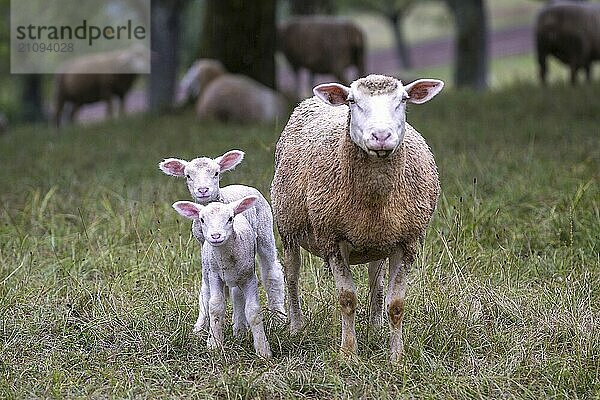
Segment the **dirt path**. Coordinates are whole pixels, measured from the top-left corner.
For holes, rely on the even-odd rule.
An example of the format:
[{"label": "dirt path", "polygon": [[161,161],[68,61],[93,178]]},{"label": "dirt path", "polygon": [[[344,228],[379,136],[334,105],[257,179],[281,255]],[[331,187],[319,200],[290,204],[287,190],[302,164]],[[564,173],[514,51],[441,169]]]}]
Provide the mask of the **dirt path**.
[{"label": "dirt path", "polygon": [[[528,53],[533,50],[533,33],[531,25],[493,32],[488,39],[490,55],[494,58]],[[411,48],[411,52],[414,68],[424,68],[447,64],[454,58],[454,44],[452,38],[444,38],[417,44]],[[398,63],[393,49],[373,50],[367,54],[367,73],[395,74],[398,70]],[[145,111],[147,102],[145,90],[135,90],[128,95],[126,101],[126,113],[135,113]],[[83,122],[97,121],[106,118],[106,104],[97,103],[82,108],[79,114],[79,120]],[[294,86],[294,78],[291,71],[286,64],[278,72],[278,79],[279,87],[285,91],[290,91]],[[315,82],[331,81],[334,77],[325,75],[316,75]],[[303,75],[301,83],[303,87],[308,88],[307,76]]]}]

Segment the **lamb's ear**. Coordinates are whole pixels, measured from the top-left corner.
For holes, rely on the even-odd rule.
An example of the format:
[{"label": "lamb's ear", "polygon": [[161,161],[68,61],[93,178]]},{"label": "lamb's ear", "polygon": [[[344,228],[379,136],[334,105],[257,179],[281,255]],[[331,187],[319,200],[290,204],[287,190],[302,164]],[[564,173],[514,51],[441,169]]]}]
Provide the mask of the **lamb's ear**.
[{"label": "lamb's ear", "polygon": [[245,211],[250,208],[254,205],[258,197],[254,196],[247,196],[235,202],[229,203],[232,205],[234,214],[235,215]]},{"label": "lamb's ear", "polygon": [[228,171],[234,168],[243,160],[244,156],[244,152],[239,150],[232,150],[227,152],[221,156],[214,159],[220,167],[220,172]]},{"label": "lamb's ear", "polygon": [[326,103],[333,106],[337,106],[345,104],[348,104],[348,99],[350,92],[350,88],[345,86],[338,83],[325,83],[317,86],[313,89],[313,93],[320,99]]},{"label": "lamb's ear", "polygon": [[404,87],[409,96],[408,102],[416,104],[420,104],[424,103],[428,101],[440,92],[444,86],[444,82],[440,80],[434,79],[419,79]]},{"label": "lamb's ear", "polygon": [[184,170],[188,162],[184,160],[173,158],[168,158],[159,163],[159,167],[165,174],[178,177],[184,177]]},{"label": "lamb's ear", "polygon": [[203,206],[199,204],[193,202],[187,201],[180,201],[173,203],[172,207],[181,215],[189,219],[198,219]]}]

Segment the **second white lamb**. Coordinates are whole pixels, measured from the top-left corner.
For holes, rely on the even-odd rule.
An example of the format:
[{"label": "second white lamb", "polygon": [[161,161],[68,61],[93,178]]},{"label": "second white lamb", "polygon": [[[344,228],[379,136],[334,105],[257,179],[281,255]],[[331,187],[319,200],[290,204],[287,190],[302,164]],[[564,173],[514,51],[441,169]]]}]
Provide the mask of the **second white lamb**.
[{"label": "second white lamb", "polygon": [[263,320],[258,297],[258,281],[255,271],[256,234],[242,212],[252,207],[258,198],[254,196],[248,196],[230,203],[213,202],[205,206],[190,201],[179,201],[173,204],[173,208],[181,215],[195,221],[199,221],[205,241],[202,251],[203,270],[208,270],[208,283],[210,287],[210,299],[208,305],[210,328],[207,344],[212,349],[220,348],[223,344],[223,328],[225,321],[225,308],[224,285],[238,290],[232,291],[232,296],[238,294],[241,298],[234,302],[234,308],[236,304],[244,304],[243,313],[251,329],[256,353],[264,358],[272,358],[271,350],[265,334]]}]

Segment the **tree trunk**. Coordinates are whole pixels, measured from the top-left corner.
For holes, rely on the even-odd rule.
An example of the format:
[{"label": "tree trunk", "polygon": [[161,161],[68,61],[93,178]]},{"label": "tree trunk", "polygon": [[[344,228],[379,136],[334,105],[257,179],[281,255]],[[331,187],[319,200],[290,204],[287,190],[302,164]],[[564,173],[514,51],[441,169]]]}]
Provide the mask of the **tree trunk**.
[{"label": "tree trunk", "polygon": [[206,0],[206,7],[203,28],[201,56],[220,60],[229,72],[244,74],[270,87],[275,89],[275,71],[276,27],[275,23],[276,7],[276,0],[245,1],[225,0]]},{"label": "tree trunk", "polygon": [[185,0],[151,0],[151,70],[149,90],[150,110],[154,112],[167,109],[173,106],[175,97],[177,73],[179,64],[179,43],[181,26],[180,19]]},{"label": "tree trunk", "polygon": [[455,64],[454,71],[455,83],[457,87],[461,87],[468,86],[477,89],[483,89],[487,88],[488,59],[487,46],[487,19],[485,8],[484,0],[446,0],[455,17],[456,32],[455,47]]},{"label": "tree trunk", "polygon": [[395,41],[397,54],[400,66],[403,70],[406,69],[412,68],[412,61],[409,47],[404,34],[404,14],[389,14],[388,18],[393,30]]},{"label": "tree trunk", "polygon": [[42,104],[42,75],[33,74],[23,75],[23,81],[21,101],[22,107],[22,120],[29,122],[34,122],[46,120]]}]

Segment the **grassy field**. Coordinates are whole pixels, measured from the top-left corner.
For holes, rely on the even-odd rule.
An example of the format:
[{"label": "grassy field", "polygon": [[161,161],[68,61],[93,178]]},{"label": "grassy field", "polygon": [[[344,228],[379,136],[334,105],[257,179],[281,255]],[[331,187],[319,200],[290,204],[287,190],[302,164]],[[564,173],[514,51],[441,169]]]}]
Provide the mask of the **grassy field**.
[{"label": "grassy field", "polygon": [[266,196],[272,175],[274,144],[282,126],[240,127],[198,123],[189,113],[160,117],[140,117],[85,127],[71,127],[60,134],[41,126],[21,127],[0,140],[0,398],[104,398],[108,397],[305,398],[600,398],[600,116],[599,84],[577,88],[522,85],[485,94],[447,91],[427,105],[411,107],[408,119],[424,134],[437,158],[443,193],[421,254],[411,274],[404,328],[406,356],[400,366],[388,365],[387,332],[367,329],[367,268],[353,268],[359,291],[358,328],[359,356],[348,361],[338,355],[340,320],[333,281],[319,260],[305,255],[300,284],[307,324],[302,334],[291,337],[283,324],[266,314],[266,330],[275,358],[269,362],[255,358],[250,337],[236,339],[228,326],[223,353],[210,354],[204,340],[190,334],[197,313],[196,294],[200,277],[199,251],[190,236],[189,225],[170,208],[172,201],[189,198],[182,181],[162,175],[156,165],[165,156],[191,157],[239,148],[248,152],[244,164],[224,177],[224,184],[239,182],[258,187]]}]

